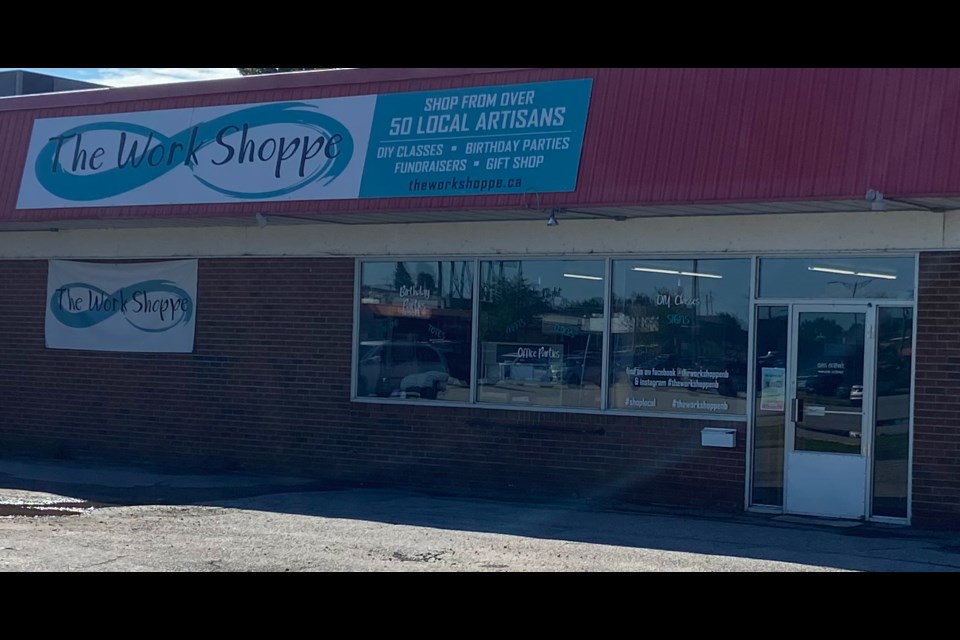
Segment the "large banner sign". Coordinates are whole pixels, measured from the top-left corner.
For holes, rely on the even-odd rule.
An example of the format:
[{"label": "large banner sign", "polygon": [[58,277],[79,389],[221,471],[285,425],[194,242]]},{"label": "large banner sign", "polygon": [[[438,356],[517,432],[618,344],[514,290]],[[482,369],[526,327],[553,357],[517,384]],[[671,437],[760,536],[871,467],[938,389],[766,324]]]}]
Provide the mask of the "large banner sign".
[{"label": "large banner sign", "polygon": [[437,91],[358,96],[291,102],[253,104],[35,120],[17,203],[19,209],[287,200],[314,200],[571,191],[575,189],[593,80],[587,79]]},{"label": "large banner sign", "polygon": [[194,345],[197,260],[130,264],[102,264],[52,260],[48,267],[45,332],[47,348],[103,351],[191,353]]}]

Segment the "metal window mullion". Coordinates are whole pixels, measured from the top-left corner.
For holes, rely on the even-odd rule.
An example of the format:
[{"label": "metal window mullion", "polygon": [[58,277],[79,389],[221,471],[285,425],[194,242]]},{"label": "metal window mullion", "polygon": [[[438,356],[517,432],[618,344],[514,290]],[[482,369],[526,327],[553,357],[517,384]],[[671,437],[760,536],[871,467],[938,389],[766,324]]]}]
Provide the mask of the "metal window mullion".
[{"label": "metal window mullion", "polygon": [[606,257],[605,262],[604,317],[603,347],[602,358],[600,411],[608,410],[609,382],[610,353],[613,344],[612,339],[612,259]]},{"label": "metal window mullion", "polygon": [[748,311],[748,332],[746,413],[745,448],[745,462],[744,505],[745,509],[751,507],[752,503],[754,442],[753,441],[754,428],[753,419],[754,412],[756,379],[755,375],[756,345],[756,318],[758,311],[756,303],[759,280],[757,271],[759,264],[757,256],[752,256],[751,265]]},{"label": "metal window mullion", "polygon": [[354,296],[352,308],[352,336],[351,359],[351,375],[349,395],[351,399],[357,398],[358,373],[359,365],[358,359],[359,347],[359,325],[361,292],[362,262],[359,258],[355,260],[354,285]]},{"label": "metal window mullion", "polygon": [[913,304],[913,330],[911,351],[910,404],[908,427],[908,458],[907,481],[907,509],[906,518],[908,524],[912,522],[912,501],[914,446],[914,425],[916,382],[917,350],[917,339],[919,300],[920,252],[915,255],[915,274]]},{"label": "metal window mullion", "polygon": [[480,262],[479,258],[474,258],[472,317],[471,328],[471,381],[469,397],[470,404],[477,403],[479,374],[479,325],[480,285]]},{"label": "metal window mullion", "polygon": [[861,455],[865,457],[865,497],[864,514],[869,520],[873,509],[873,491],[875,452],[875,430],[876,422],[875,411],[878,398],[877,389],[877,354],[879,346],[879,308],[875,305],[869,305],[865,312],[865,339],[863,373],[863,394],[861,402],[862,420],[861,443]]}]

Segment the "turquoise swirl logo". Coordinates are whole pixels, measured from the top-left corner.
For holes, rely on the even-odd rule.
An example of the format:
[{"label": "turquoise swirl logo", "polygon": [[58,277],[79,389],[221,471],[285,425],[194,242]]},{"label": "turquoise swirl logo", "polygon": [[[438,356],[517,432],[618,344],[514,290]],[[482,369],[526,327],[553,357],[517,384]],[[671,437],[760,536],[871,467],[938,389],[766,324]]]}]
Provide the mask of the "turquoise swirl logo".
[{"label": "turquoise swirl logo", "polygon": [[90,328],[120,313],[129,324],[144,332],[157,333],[167,331],[181,324],[187,325],[193,316],[193,300],[186,291],[167,280],[149,280],[118,289],[111,293],[89,283],[77,282],[64,285],[56,290],[49,301],[50,309],[55,318],[65,326],[78,329]]},{"label": "turquoise swirl logo", "polygon": [[[96,201],[135,190],[182,166],[193,172],[193,177],[209,189],[238,199],[269,199],[295,192],[319,180],[324,187],[342,174],[349,164],[354,152],[354,142],[349,130],[337,120],[318,111],[316,107],[305,103],[273,103],[243,109],[190,127],[172,136],[167,136],[146,126],[121,122],[95,122],[74,127],[52,138],[40,150],[35,165],[37,180],[53,195],[72,201]],[[244,164],[261,164],[273,171],[273,179],[284,185],[269,189],[247,190],[218,184],[215,178],[205,175],[204,167]],[[312,135],[257,138],[257,130],[272,125],[293,125],[307,129]],[[116,133],[115,147],[84,145],[83,135],[94,133]],[[206,149],[203,160],[196,154]]]}]

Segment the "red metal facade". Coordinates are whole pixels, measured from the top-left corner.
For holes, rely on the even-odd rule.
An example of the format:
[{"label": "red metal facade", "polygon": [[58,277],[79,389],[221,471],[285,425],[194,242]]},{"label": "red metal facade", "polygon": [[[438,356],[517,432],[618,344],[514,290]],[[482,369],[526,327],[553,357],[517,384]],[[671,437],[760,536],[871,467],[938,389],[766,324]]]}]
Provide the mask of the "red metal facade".
[{"label": "red metal facade", "polygon": [[[247,216],[260,212],[287,214],[456,210],[615,206],[861,199],[870,187],[892,198],[960,195],[960,69],[851,69],[539,68],[535,69],[374,69],[282,75],[212,82],[0,99],[0,221]],[[538,195],[507,195],[33,210],[16,211],[16,201],[33,120],[40,118],[318,98],[557,80],[592,76],[594,84],[576,192]]]}]

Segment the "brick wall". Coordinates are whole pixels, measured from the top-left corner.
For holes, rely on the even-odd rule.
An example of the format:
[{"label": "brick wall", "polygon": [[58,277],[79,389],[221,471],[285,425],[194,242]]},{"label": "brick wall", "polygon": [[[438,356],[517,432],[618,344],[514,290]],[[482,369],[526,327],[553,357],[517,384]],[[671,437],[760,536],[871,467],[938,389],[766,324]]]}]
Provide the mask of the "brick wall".
[{"label": "brick wall", "polygon": [[126,354],[53,350],[44,348],[44,301],[46,290],[46,261],[0,261],[0,447],[9,453],[299,474],[325,479],[500,498],[594,498],[617,502],[657,503],[735,509],[743,508],[745,427],[739,424],[737,449],[704,449],[698,441],[702,422],[651,418],[358,403],[349,402],[354,263],[351,259],[297,259],[220,259],[199,261],[196,343],[193,354]]},{"label": "brick wall", "polygon": [[917,332],[914,433],[913,508],[914,520],[917,524],[960,528],[960,252],[922,253],[920,259]]}]

